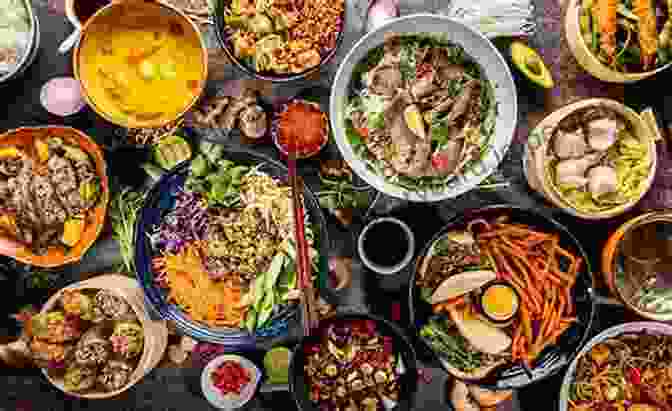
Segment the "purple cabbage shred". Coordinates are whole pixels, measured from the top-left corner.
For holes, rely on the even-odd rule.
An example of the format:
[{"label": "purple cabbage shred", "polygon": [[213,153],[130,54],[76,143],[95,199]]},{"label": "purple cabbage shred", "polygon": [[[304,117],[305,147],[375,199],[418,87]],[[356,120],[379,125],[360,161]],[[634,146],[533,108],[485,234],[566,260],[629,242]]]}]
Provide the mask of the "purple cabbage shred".
[{"label": "purple cabbage shred", "polygon": [[207,206],[202,202],[199,194],[180,190],[176,196],[175,206],[163,220],[159,226],[155,239],[157,246],[171,253],[178,253],[188,244],[194,241],[205,240],[208,221]]}]

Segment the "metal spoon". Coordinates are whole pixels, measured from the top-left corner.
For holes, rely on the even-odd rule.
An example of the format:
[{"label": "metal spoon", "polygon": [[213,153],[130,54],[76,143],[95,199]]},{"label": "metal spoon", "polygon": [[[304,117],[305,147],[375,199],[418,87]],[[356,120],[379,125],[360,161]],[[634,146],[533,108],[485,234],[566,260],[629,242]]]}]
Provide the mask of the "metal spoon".
[{"label": "metal spoon", "polygon": [[81,29],[77,27],[59,46],[58,51],[60,54],[64,54],[71,50],[74,45],[76,44],[80,37],[81,33]]}]

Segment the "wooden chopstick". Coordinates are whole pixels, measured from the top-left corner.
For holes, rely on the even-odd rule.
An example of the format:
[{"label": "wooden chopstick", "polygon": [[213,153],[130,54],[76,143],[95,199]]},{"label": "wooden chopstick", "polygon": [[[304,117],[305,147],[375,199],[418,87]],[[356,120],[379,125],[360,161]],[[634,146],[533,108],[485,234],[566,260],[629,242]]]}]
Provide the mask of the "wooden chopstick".
[{"label": "wooden chopstick", "polygon": [[[301,198],[303,183],[297,175],[296,164],[296,148],[290,147],[287,160],[288,166],[290,184],[292,188],[292,195],[294,215],[295,237],[297,248],[297,264],[299,279],[299,284],[302,290],[301,306],[302,310],[304,336],[310,336],[312,329],[317,328],[317,319],[315,307],[311,267],[307,241],[305,237],[304,214],[304,209]],[[292,138],[291,146],[296,146]]]}]

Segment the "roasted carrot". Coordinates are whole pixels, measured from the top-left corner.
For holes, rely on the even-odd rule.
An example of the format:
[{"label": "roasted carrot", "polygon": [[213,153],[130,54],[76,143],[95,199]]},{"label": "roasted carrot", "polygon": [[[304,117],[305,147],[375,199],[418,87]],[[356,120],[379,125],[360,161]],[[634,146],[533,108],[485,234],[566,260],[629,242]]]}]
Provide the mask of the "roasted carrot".
[{"label": "roasted carrot", "polygon": [[542,318],[546,318],[549,316],[551,307],[548,299],[546,299],[544,304],[543,315],[542,313]]},{"label": "roasted carrot", "polygon": [[557,294],[552,292],[551,301],[549,302],[550,308],[548,316],[545,316],[543,320],[539,330],[539,334],[543,336],[543,335],[547,334],[552,322],[554,317],[556,314],[556,306],[555,308],[556,298]]},{"label": "roasted carrot", "polygon": [[549,336],[547,340],[552,343],[554,343],[557,339],[559,337],[568,329],[571,324],[571,322],[567,322],[569,323],[564,323],[559,327]]},{"label": "roasted carrot", "polygon": [[556,267],[552,267],[551,269],[551,273],[554,274],[565,283],[573,283],[574,281],[574,277],[570,276],[569,274],[564,272]]},{"label": "roasted carrot", "polygon": [[533,282],[530,278],[526,269],[520,261],[520,258],[516,257],[513,257],[512,260],[514,264],[518,269],[518,271],[521,275],[520,276],[524,282],[527,287],[527,290],[531,297],[538,301],[540,306],[543,304],[543,299],[539,290],[535,286]]},{"label": "roasted carrot", "polygon": [[527,341],[532,341],[532,329],[530,315],[526,307],[521,305],[520,310],[520,319],[523,329],[523,335],[526,337]]},{"label": "roasted carrot", "polygon": [[433,312],[436,313],[443,312],[447,312],[448,308],[456,306],[466,304],[465,296],[460,296],[437,304],[433,305]]},{"label": "roasted carrot", "polygon": [[573,313],[573,305],[568,303],[572,301],[570,293],[570,287],[566,287],[564,290],[564,295],[567,302],[566,311],[567,314],[570,315]]},{"label": "roasted carrot", "polygon": [[558,328],[561,315],[564,310],[564,306],[561,302],[556,310],[551,322],[549,325],[549,328],[546,334],[548,335],[552,334],[553,331]]},{"label": "roasted carrot", "polygon": [[564,287],[566,282],[565,282],[556,276],[551,273],[548,273],[546,277],[549,281],[553,283],[559,287]]},{"label": "roasted carrot", "polygon": [[519,350],[520,346],[519,348],[521,333],[521,327],[518,325],[516,325],[512,340],[512,356],[514,359],[517,357]]},{"label": "roasted carrot", "polygon": [[558,245],[554,248],[555,252],[566,258],[571,261],[570,262],[570,267],[576,261],[576,257],[563,248]]}]

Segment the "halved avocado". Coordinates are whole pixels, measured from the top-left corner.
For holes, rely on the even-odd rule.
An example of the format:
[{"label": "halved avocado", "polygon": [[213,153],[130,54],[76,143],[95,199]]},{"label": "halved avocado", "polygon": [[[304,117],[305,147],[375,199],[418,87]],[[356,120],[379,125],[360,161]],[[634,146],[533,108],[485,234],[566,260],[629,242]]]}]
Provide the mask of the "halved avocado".
[{"label": "halved avocado", "polygon": [[550,71],[544,63],[541,57],[536,51],[520,41],[514,41],[510,47],[511,56],[514,64],[527,78],[536,84],[544,88],[550,89],[555,85]]}]

